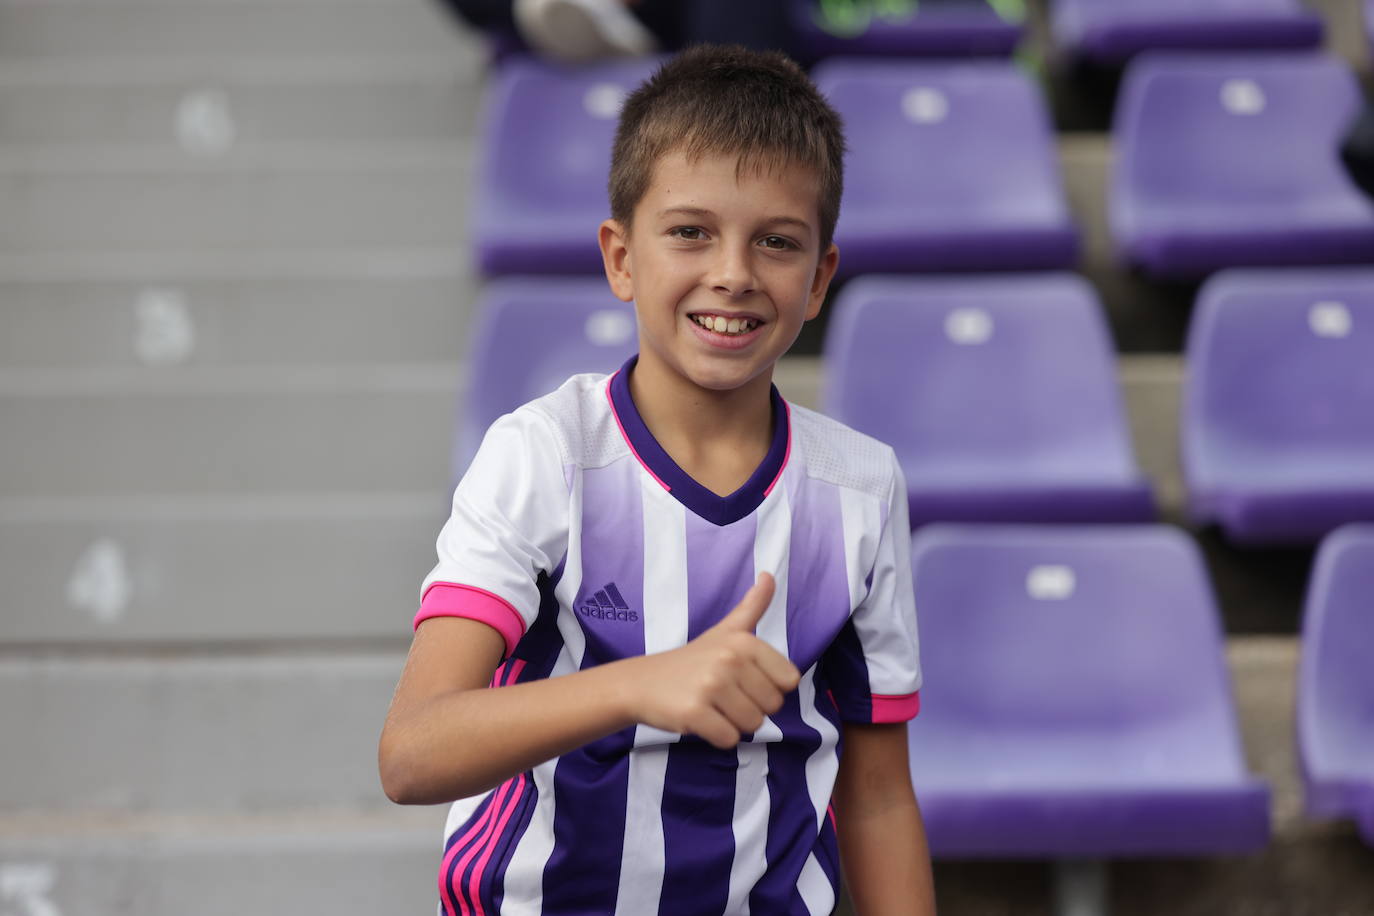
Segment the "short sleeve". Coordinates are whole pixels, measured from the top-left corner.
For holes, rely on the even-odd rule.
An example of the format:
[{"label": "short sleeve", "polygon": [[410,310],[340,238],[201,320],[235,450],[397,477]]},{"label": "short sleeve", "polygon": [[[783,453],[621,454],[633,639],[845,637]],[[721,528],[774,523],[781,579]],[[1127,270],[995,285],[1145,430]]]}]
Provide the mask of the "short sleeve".
[{"label": "short sleeve", "polygon": [[472,463],[454,491],[451,514],[437,538],[438,563],[424,580],[420,607],[413,626],[437,615],[463,617],[487,623],[503,635],[508,656],[534,621],[541,603],[537,581],[540,572],[551,573],[564,556],[567,540],[568,492],[562,450],[551,422],[533,409],[523,408],[498,419],[489,429]]},{"label": "short sleeve", "polygon": [[905,480],[893,456],[891,486],[881,513],[881,534],[867,582],[868,591],[822,659],[822,677],[844,721],[866,723],[888,723],[909,721],[919,713],[921,677],[915,603],[910,560],[910,534]]}]

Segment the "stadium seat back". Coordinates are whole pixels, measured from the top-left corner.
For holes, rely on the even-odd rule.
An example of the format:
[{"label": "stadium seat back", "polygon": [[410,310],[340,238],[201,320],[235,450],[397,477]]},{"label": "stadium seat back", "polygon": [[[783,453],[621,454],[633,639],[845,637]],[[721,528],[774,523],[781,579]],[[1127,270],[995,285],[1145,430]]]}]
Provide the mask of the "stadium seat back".
[{"label": "stadium seat back", "polygon": [[608,216],[607,179],[614,134],[623,98],[652,71],[656,61],[644,58],[570,68],[516,56],[497,70],[485,98],[477,176],[474,186],[473,230],[480,265],[489,273],[550,273],[597,270],[600,260],[596,245],[596,226]]},{"label": "stadium seat back", "polygon": [[1264,459],[1251,449],[1296,458],[1347,454],[1352,462],[1367,463],[1374,481],[1374,269],[1328,270],[1321,271],[1267,272],[1238,271],[1215,275],[1200,293],[1188,347],[1190,375],[1187,416],[1197,437],[1217,449],[1215,460],[1222,461],[1250,453],[1253,463]]},{"label": "stadium seat back", "polygon": [[[1031,743],[1063,741],[1065,750],[1090,734],[1144,732],[1189,737],[1167,750],[1170,760],[1182,767],[1233,773],[1240,760],[1218,618],[1197,551],[1179,532],[1157,526],[1069,528],[931,526],[914,535],[913,565],[923,652],[922,732],[1025,736]],[[1040,754],[1007,779],[1116,781],[1136,779],[1159,764],[1147,758],[1123,758],[1097,770],[1101,760],[1085,759],[1062,769],[1052,755]],[[1232,755],[1217,758],[1212,735],[1223,738]],[[1126,739],[1119,750],[1137,745]]]},{"label": "stadium seat back", "polygon": [[1029,78],[1009,61],[981,60],[953,63],[859,60],[837,60],[821,63],[813,74],[818,86],[844,118],[849,147],[845,197],[837,232],[842,271],[1069,266],[1074,259],[1077,234],[1069,216],[1045,105]]},{"label": "stadium seat back", "polygon": [[1228,0],[1224,2],[1197,2],[1193,0],[1056,0],[1051,6],[1051,27],[1057,47],[1071,56],[1107,63],[1117,63],[1137,53],[1154,49],[1188,49],[1199,50],[1300,48],[1320,45],[1324,33],[1322,18],[1298,0]]},{"label": "stadium seat back", "polygon": [[1360,102],[1355,77],[1343,62],[1323,54],[1215,55],[1153,53],[1139,56],[1128,68],[1118,103],[1114,132],[1118,154],[1109,201],[1112,231],[1125,257],[1161,274],[1198,274],[1227,266],[1361,261],[1374,251],[1374,204],[1357,190],[1334,153]]},{"label": "stadium seat back", "polygon": [[1297,712],[1300,757],[1307,788],[1307,808],[1318,817],[1354,817],[1361,820],[1368,842],[1374,845],[1374,670],[1370,665],[1374,647],[1374,524],[1354,524],[1336,530],[1323,541],[1314,566],[1303,622]]},{"label": "stadium seat back", "polygon": [[1115,375],[1111,342],[1095,296],[1082,280],[1070,275],[1010,275],[989,277],[929,278],[866,277],[850,282],[837,301],[825,347],[827,367],[825,409],[843,421],[894,446],[910,478],[970,476],[1000,465],[1055,477],[1134,475],[1135,468]]},{"label": "stadium seat back", "polygon": [[557,389],[572,375],[587,372],[612,373],[639,348],[634,307],[613,297],[604,278],[570,278],[503,278],[488,285],[478,306],[476,326],[472,340],[468,389],[454,453],[455,477],[467,467],[489,424],[518,406]]},{"label": "stadium seat back", "polygon": [[1268,840],[1268,789],[1246,771],[1226,667],[1220,624],[1197,547],[1181,531],[1161,526],[1068,526],[930,525],[913,536],[913,571],[922,647],[922,711],[909,728],[911,770],[935,854],[965,856],[1109,857],[1115,855],[1207,853],[1252,850]]}]

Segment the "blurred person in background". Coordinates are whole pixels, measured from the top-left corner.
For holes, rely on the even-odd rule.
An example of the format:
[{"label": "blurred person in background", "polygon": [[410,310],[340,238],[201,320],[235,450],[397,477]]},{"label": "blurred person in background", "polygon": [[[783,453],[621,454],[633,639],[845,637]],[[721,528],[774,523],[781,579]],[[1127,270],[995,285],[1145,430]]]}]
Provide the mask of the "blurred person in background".
[{"label": "blurred person in background", "polygon": [[758,50],[794,51],[788,14],[790,3],[785,0],[695,0],[686,3],[681,0],[445,0],[468,24],[493,34],[516,35],[533,50],[550,58],[571,62],[675,50],[698,43],[734,43]]}]

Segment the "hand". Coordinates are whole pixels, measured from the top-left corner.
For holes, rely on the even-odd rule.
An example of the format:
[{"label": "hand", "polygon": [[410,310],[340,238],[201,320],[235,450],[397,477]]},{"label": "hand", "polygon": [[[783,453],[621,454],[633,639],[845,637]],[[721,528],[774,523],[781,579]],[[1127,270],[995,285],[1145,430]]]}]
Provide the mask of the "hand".
[{"label": "hand", "polygon": [[775,585],[772,575],[763,572],[739,603],[723,620],[682,648],[636,659],[637,675],[629,686],[637,721],[672,732],[696,734],[720,749],[730,749],[738,744],[742,734],[755,731],[763,724],[764,718],[780,709],[785,694],[795,689],[801,678],[796,666],[753,632],[772,599]]}]

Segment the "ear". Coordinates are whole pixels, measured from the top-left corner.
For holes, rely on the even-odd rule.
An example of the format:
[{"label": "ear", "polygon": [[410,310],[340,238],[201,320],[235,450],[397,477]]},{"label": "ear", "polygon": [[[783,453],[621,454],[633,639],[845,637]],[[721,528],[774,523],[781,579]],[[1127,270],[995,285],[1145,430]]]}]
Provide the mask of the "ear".
[{"label": "ear", "polygon": [[628,231],[618,220],[607,219],[599,226],[598,241],[603,259],[604,271],[613,294],[622,301],[630,302],[634,299],[633,284],[628,246]]},{"label": "ear", "polygon": [[819,313],[831,282],[837,269],[839,258],[839,249],[833,242],[820,259],[816,268],[811,287],[804,320],[810,320],[816,317]]}]

